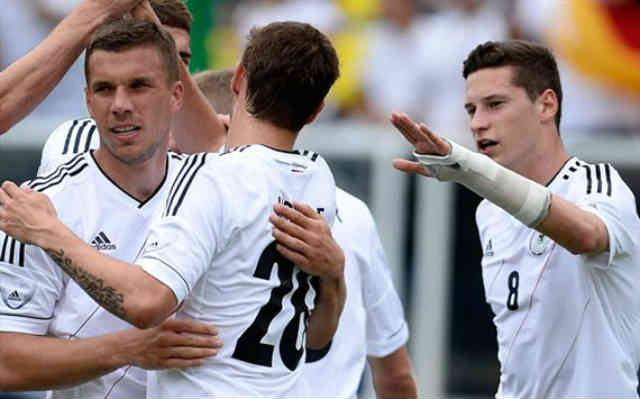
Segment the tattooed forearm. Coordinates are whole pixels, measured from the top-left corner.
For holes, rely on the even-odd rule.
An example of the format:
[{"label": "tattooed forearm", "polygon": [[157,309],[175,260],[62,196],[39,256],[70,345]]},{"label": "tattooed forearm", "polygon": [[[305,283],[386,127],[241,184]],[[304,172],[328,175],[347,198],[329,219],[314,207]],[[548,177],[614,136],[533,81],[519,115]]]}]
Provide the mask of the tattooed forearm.
[{"label": "tattooed forearm", "polygon": [[89,295],[104,308],[118,317],[125,319],[126,313],[123,305],[124,299],[124,295],[117,292],[113,287],[104,286],[104,281],[83,270],[73,263],[72,259],[65,255],[64,250],[56,250],[48,249],[44,251]]}]

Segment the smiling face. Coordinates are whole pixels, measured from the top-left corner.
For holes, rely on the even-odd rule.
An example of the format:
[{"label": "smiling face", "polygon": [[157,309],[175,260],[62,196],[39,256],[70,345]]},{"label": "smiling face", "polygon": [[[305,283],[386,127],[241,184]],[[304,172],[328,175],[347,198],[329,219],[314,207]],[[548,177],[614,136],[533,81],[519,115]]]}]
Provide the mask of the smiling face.
[{"label": "smiling face", "polygon": [[467,77],[465,103],[465,108],[470,118],[470,127],[479,151],[506,167],[513,170],[518,171],[531,159],[535,156],[537,145],[541,135],[540,98],[532,102],[523,88],[514,85],[512,80],[514,67],[510,66],[493,68],[484,68],[472,73]]},{"label": "smiling face", "polygon": [[170,82],[167,70],[158,49],[152,46],[140,46],[121,51],[94,50],[88,61],[88,85],[86,89],[87,106],[98,127],[101,143],[100,148],[96,154],[99,159],[106,159],[131,165],[144,162],[155,157],[164,157],[169,135],[169,128],[173,114],[179,110],[182,104],[183,90],[182,83],[178,81]]}]

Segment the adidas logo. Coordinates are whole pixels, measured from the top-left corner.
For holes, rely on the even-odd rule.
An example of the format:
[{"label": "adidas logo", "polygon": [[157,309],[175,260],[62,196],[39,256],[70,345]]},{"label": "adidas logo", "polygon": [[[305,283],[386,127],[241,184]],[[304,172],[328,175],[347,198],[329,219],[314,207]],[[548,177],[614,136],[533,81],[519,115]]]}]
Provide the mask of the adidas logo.
[{"label": "adidas logo", "polygon": [[95,248],[100,251],[109,250],[114,250],[116,249],[116,245],[111,242],[104,232],[100,232],[91,242],[91,246]]},{"label": "adidas logo", "polygon": [[489,240],[485,248],[484,254],[486,255],[484,256],[493,256],[494,254],[492,243],[492,239],[489,239]]},{"label": "adidas logo", "polygon": [[7,300],[10,301],[16,301],[21,302],[22,300],[22,299],[16,289],[8,296]]}]

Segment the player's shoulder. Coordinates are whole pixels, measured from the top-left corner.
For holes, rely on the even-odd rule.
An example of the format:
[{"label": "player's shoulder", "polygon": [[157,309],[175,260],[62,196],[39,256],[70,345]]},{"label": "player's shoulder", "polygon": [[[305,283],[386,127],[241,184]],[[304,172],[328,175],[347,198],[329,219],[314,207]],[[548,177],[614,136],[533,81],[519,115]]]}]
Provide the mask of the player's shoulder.
[{"label": "player's shoulder", "polygon": [[70,189],[75,186],[82,190],[80,183],[86,181],[88,177],[91,163],[91,153],[80,153],[73,156],[68,160],[60,164],[51,172],[40,175],[22,184],[36,191],[45,193],[53,199],[62,192],[68,194]]},{"label": "player's shoulder", "polygon": [[43,153],[54,155],[70,155],[85,152],[96,148],[99,142],[98,138],[97,127],[94,120],[90,118],[82,118],[67,121],[58,126],[49,136],[46,141]]},{"label": "player's shoulder", "polygon": [[552,183],[557,186],[561,186],[566,183],[570,188],[571,195],[575,195],[580,197],[589,196],[595,196],[615,199],[634,198],[632,191],[612,164],[608,163],[601,163],[589,162],[573,157],[562,168]]},{"label": "player's shoulder", "polygon": [[364,224],[371,224],[373,220],[373,217],[369,208],[366,203],[354,195],[349,193],[338,187],[336,187],[336,201],[338,220],[340,222],[344,222],[355,223],[359,225]]}]

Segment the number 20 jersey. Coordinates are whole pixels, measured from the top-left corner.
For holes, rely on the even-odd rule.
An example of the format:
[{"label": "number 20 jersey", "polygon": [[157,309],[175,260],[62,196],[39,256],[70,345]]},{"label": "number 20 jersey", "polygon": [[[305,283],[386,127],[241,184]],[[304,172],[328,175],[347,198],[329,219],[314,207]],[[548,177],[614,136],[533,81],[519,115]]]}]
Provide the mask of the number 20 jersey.
[{"label": "number 20 jersey", "polygon": [[276,252],[269,219],[275,203],[303,202],[320,211],[332,226],[336,211],[336,191],[334,179],[325,161],[313,152],[283,152],[259,145],[250,145],[220,154],[196,154],[186,159],[184,170],[179,173],[170,192],[163,217],[152,228],[141,255],[136,263],[173,290],[179,302],[184,301],[176,317],[194,319],[214,325],[219,329],[224,348],[203,366],[184,370],[172,370],[150,373],[148,397],[253,397],[308,396],[300,373],[305,361],[306,331],[307,319],[314,300],[314,280]]},{"label": "number 20 jersey", "polygon": [[600,217],[608,229],[610,251],[595,255],[575,255],[538,232],[525,226],[498,207],[485,200],[478,207],[476,217],[483,250],[482,271],[486,299],[495,315],[501,374],[497,397],[636,397],[637,371],[640,358],[640,223],[633,194],[614,169],[609,164],[590,164],[572,157],[547,186],[553,193]]}]

